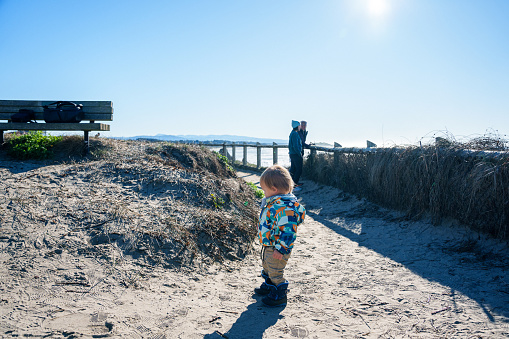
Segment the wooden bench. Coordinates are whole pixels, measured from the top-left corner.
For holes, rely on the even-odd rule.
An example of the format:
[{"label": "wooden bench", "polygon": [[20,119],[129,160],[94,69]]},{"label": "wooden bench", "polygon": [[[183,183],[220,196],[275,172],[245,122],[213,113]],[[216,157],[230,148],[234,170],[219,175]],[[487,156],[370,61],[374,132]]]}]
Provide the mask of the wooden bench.
[{"label": "wooden bench", "polygon": [[48,105],[56,101],[8,100],[0,100],[0,120],[8,120],[4,123],[0,123],[0,144],[4,144],[4,131],[13,130],[51,131],[84,131],[85,152],[88,153],[89,147],[89,131],[110,131],[110,125],[94,122],[97,121],[113,121],[113,109],[111,101],[71,101],[77,104],[82,104],[84,115],[82,121],[88,121],[90,122],[70,123],[47,123],[43,122],[31,123],[19,123],[11,122],[11,116],[16,113],[21,109],[32,109],[35,113],[36,121],[44,121],[43,114],[43,106]]}]

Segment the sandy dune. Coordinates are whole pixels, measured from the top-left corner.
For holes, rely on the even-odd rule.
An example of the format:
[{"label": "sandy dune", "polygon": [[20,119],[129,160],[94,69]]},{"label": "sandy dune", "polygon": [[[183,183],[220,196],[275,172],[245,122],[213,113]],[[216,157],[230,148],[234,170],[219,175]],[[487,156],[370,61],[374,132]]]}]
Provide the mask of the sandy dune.
[{"label": "sandy dune", "polygon": [[[434,226],[425,221],[408,221],[398,214],[343,193],[337,189],[305,181],[304,189],[298,194],[308,211],[308,218],[299,230],[297,242],[287,270],[287,278],[290,282],[289,304],[283,308],[265,308],[251,290],[261,283],[258,244],[253,243],[253,253],[243,260],[192,269],[165,269],[124,260],[112,244],[105,245],[102,254],[108,261],[92,252],[43,251],[45,242],[87,242],[79,233],[60,229],[58,224],[48,223],[44,229],[35,229],[12,220],[2,222],[0,235],[0,337],[25,336],[63,338],[119,337],[136,338],[381,338],[501,338],[509,336],[509,252],[506,243],[492,240],[454,224]],[[39,175],[41,188],[55,184],[49,169],[35,168],[13,173],[13,183],[20,176]],[[258,176],[239,172],[244,179],[257,182]]]}]

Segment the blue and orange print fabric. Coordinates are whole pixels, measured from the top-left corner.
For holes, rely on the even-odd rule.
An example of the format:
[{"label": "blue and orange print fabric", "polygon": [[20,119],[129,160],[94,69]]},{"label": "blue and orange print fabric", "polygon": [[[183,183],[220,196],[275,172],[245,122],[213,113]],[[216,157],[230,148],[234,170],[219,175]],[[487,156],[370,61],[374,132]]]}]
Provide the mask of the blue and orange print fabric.
[{"label": "blue and orange print fabric", "polygon": [[304,207],[298,201],[296,197],[292,194],[280,195],[267,198],[262,203],[262,210],[260,214],[258,230],[260,243],[264,246],[274,246],[276,250],[283,254],[287,254],[291,252],[296,238],[297,228],[304,220],[306,212]]}]

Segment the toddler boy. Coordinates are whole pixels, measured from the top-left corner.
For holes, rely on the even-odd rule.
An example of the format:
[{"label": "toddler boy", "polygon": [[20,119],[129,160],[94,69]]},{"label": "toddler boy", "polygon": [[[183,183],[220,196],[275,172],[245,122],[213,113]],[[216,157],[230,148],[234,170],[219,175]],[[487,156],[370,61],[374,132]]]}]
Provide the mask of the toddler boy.
[{"label": "toddler boy", "polygon": [[261,275],[265,280],[260,287],[255,289],[255,293],[266,296],[261,300],[265,305],[272,306],[286,305],[287,301],[288,282],[284,277],[284,270],[291,253],[296,237],[297,227],[304,221],[306,210],[291,193],[294,183],[288,170],[281,166],[275,164],[264,171],[260,179],[260,185],[266,196],[262,201],[262,209],[259,220],[259,239],[262,246],[261,256],[263,269]]}]

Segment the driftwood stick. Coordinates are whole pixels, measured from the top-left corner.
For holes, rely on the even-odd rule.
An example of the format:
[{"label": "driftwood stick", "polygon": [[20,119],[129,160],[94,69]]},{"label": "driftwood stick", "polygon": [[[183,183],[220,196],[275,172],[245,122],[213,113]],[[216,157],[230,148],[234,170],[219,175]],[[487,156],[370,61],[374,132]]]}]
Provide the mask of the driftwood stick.
[{"label": "driftwood stick", "polygon": [[238,312],[230,311],[218,310],[218,312],[226,313],[233,314],[238,314]]},{"label": "driftwood stick", "polygon": [[450,307],[445,307],[445,308],[435,311],[430,314],[434,315],[450,309]]},{"label": "driftwood stick", "polygon": [[362,316],[362,315],[354,310],[347,309],[343,308],[340,309],[343,311],[343,312],[352,314],[354,317],[359,316],[369,329],[371,330],[371,327],[369,325]]},{"label": "driftwood stick", "polygon": [[223,338],[229,339],[227,338],[229,337],[219,331],[218,330],[214,331]]},{"label": "driftwood stick", "polygon": [[115,218],[111,218],[102,222],[92,225],[90,225],[73,229],[72,231],[75,231],[85,229],[90,229],[99,227],[107,223],[115,220]]},{"label": "driftwood stick", "polygon": [[358,315],[363,321],[370,330],[371,330],[371,328],[364,318],[363,319],[362,315],[354,312],[354,314]]},{"label": "driftwood stick", "polygon": [[76,293],[89,293],[89,291],[85,291],[69,290],[65,290],[65,292]]},{"label": "driftwood stick", "polygon": [[435,332],[439,333],[437,332],[440,332],[438,330],[434,325],[434,321],[435,320],[431,319],[430,323],[433,328],[434,328]]},{"label": "driftwood stick", "polygon": [[219,316],[214,317],[211,321],[210,319],[209,323],[211,323],[217,320],[221,319],[221,317]]},{"label": "driftwood stick", "polygon": [[82,282],[56,282],[55,285],[80,285],[88,287],[90,287],[90,284]]}]

